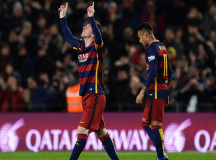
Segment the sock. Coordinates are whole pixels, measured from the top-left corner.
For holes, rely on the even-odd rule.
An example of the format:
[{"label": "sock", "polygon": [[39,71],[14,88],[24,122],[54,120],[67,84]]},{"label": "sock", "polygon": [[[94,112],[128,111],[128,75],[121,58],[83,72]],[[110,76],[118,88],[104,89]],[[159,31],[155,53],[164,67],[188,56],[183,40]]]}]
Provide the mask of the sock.
[{"label": "sock", "polygon": [[153,133],[153,132],[150,126],[150,125],[146,126],[143,127],[145,131],[146,131],[149,136],[150,139],[155,146],[154,142]]},{"label": "sock", "polygon": [[165,160],[164,155],[164,139],[163,132],[161,126],[153,125],[152,125],[152,131],[154,142],[155,145],[158,158],[158,160]]},{"label": "sock", "polygon": [[77,160],[79,156],[83,150],[86,144],[86,143],[88,136],[89,135],[82,134],[78,134],[78,140],[77,140],[73,150],[72,154],[70,158],[70,160]]},{"label": "sock", "polygon": [[112,160],[119,160],[118,156],[117,155],[114,145],[108,133],[106,135],[100,138],[101,141],[105,150],[109,156]]}]

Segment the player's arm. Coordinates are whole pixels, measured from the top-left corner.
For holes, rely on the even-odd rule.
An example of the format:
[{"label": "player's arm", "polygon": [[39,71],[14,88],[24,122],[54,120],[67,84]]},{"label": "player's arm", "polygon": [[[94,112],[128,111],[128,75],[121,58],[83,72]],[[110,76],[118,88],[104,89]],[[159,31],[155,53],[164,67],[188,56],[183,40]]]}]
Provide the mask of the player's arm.
[{"label": "player's arm", "polygon": [[169,77],[168,78],[169,86],[170,88],[172,77],[172,73],[173,73],[171,65],[169,58],[168,56],[168,62],[169,64],[168,69],[168,73]]},{"label": "player's arm", "polygon": [[90,5],[87,9],[87,11],[90,23],[95,37],[95,42],[97,45],[101,45],[102,41],[102,36],[100,31],[96,24],[94,17],[95,10],[94,9],[94,1],[91,7]]},{"label": "player's arm", "polygon": [[[169,58],[170,57],[166,57],[168,58],[169,67],[168,65],[168,73],[169,77],[168,78],[169,88],[171,88],[172,72],[173,72],[172,69],[171,64]],[[170,99],[168,95],[168,105],[170,103]]]},{"label": "player's arm", "polygon": [[77,47],[80,42],[80,40],[79,40],[73,36],[71,32],[68,27],[66,19],[66,14],[68,7],[68,1],[65,6],[63,5],[62,4],[58,10],[60,13],[60,22],[62,31],[64,36],[66,40],[71,46],[76,47]]},{"label": "player's arm", "polygon": [[149,75],[144,85],[144,86],[140,92],[136,99],[136,103],[139,104],[141,104],[144,97],[144,95],[146,91],[154,81],[154,80],[157,75],[157,68],[158,64],[157,55],[155,51],[153,50],[148,54],[147,54],[150,66]]},{"label": "player's arm", "polygon": [[155,51],[154,50],[149,52],[151,53],[147,55],[149,57],[147,57],[149,61],[149,66],[150,64],[149,69],[149,75],[144,85],[147,87],[145,88],[149,88],[149,86],[153,83],[155,78],[157,75],[157,68],[158,64],[157,55]]}]

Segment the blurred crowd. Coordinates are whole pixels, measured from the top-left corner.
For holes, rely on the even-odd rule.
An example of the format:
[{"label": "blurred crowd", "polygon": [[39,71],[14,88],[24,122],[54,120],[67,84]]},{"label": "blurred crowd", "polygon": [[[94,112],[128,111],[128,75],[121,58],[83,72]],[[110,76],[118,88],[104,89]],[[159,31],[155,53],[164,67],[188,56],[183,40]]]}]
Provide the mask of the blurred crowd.
[{"label": "blurred crowd", "polygon": [[[211,112],[216,111],[216,4],[215,0],[199,0],[199,3],[195,0],[95,0],[95,19],[101,23],[103,27],[103,40],[106,47],[103,78],[107,101],[106,111],[142,111],[144,106],[145,99],[143,105],[136,105],[135,100],[146,79],[146,74],[145,51],[138,41],[136,29],[140,22],[144,21],[148,22],[153,26],[156,38],[163,42],[167,48],[173,69],[173,74],[169,99],[170,103],[166,108],[167,111],[182,112]],[[59,23],[59,18],[58,7],[66,1],[48,0],[4,0],[0,2],[0,112],[51,111],[67,111],[66,94],[67,87],[72,86],[78,83],[77,62],[77,58],[76,51],[64,40]],[[68,26],[75,37],[79,38],[83,27],[88,19],[86,9],[92,2],[85,0],[68,0],[70,6],[67,15]]]}]

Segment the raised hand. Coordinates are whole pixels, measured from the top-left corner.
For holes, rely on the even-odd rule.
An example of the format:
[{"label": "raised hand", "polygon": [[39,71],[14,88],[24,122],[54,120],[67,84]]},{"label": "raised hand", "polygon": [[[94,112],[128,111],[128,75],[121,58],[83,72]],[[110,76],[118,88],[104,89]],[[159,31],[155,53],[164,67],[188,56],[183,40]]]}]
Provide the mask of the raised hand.
[{"label": "raised hand", "polygon": [[94,16],[95,11],[94,8],[94,3],[93,1],[92,5],[87,8],[88,17],[90,17]]},{"label": "raised hand", "polygon": [[65,6],[63,5],[60,6],[58,10],[60,13],[60,18],[62,18],[66,16],[66,14],[68,7],[68,3],[67,1]]}]

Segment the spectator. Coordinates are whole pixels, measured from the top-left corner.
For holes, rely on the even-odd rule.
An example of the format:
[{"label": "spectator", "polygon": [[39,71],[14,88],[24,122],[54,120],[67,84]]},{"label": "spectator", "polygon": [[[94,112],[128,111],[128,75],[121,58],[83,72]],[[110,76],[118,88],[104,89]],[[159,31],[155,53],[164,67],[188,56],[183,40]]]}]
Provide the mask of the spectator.
[{"label": "spectator", "polygon": [[34,61],[35,67],[35,71],[36,75],[39,75],[39,73],[44,72],[48,74],[50,78],[51,76],[54,72],[54,65],[51,59],[47,54],[46,50],[43,48],[42,48],[38,50],[38,54]]},{"label": "spectator", "polygon": [[212,74],[211,72],[207,72],[204,77],[204,90],[202,94],[201,99],[199,111],[202,112],[214,112],[216,108],[216,91],[215,78]]},{"label": "spectator", "polygon": [[27,80],[27,88],[25,90],[25,101],[24,105],[27,110],[28,111],[32,111],[33,109],[32,94],[32,93],[37,87],[37,83],[35,78],[33,77],[28,77]]},{"label": "spectator", "polygon": [[181,90],[179,88],[179,79],[176,79],[178,78],[174,75],[172,79],[171,87],[169,88],[171,88],[170,91],[169,102],[168,107],[165,108],[166,111],[178,112],[183,111],[183,108],[184,104],[182,103],[181,96]]},{"label": "spectator", "polygon": [[8,41],[10,49],[10,52],[13,57],[15,57],[17,55],[18,49],[18,44],[19,46],[18,40],[18,36],[15,30],[11,30],[9,34]]},{"label": "spectator", "polygon": [[1,63],[0,68],[0,72],[4,78],[5,75],[5,72],[6,66],[8,63],[12,63],[13,62],[12,60],[12,56],[10,54],[10,48],[8,44],[3,44],[1,47],[0,53],[1,51],[0,58]]},{"label": "spectator", "polygon": [[24,110],[23,106],[24,104],[24,92],[23,88],[18,85],[18,80],[16,76],[12,75],[10,75],[7,80],[6,86],[3,86],[3,90],[0,91],[2,92],[1,95],[2,95],[1,102],[1,111],[4,112],[20,112]]},{"label": "spectator", "polygon": [[197,81],[196,77],[192,76],[189,80],[189,82],[182,88],[181,93],[182,94],[181,97],[182,97],[181,101],[182,101],[185,108],[181,111],[188,112],[196,112],[198,111],[200,99],[203,91],[203,88],[200,82]]},{"label": "spectator", "polygon": [[53,107],[50,105],[53,100],[53,103],[55,99],[54,95],[45,88],[44,87],[45,82],[42,80],[40,80],[36,85],[37,87],[33,89],[32,93],[31,94],[32,110],[32,111],[39,112],[48,111],[51,109],[48,107]]},{"label": "spectator", "polygon": [[27,77],[32,76],[30,75],[34,75],[34,65],[32,60],[28,55],[26,48],[24,46],[20,46],[18,52],[18,56],[14,63],[14,68],[16,68],[16,69],[20,74],[22,82],[21,80],[21,86],[24,88],[28,87],[27,86]]},{"label": "spectator", "polygon": [[167,47],[173,47],[176,51],[177,52],[176,55],[178,57],[180,57],[184,55],[184,51],[182,45],[183,47],[183,44],[175,38],[175,34],[173,29],[171,27],[167,27],[169,28],[166,28],[165,33],[165,39],[164,43],[166,46]]},{"label": "spectator", "polygon": [[142,87],[142,85],[139,78],[136,76],[132,76],[130,79],[129,89],[128,87],[126,92],[122,92],[121,99],[121,104],[123,105],[124,109],[124,111],[142,111],[144,106],[141,104],[136,104],[136,98],[140,91]]},{"label": "spectator", "polygon": [[206,44],[199,44],[198,49],[198,60],[197,58],[198,69],[202,70],[203,69],[209,67],[213,70],[215,71],[214,60],[215,56],[210,49]]},{"label": "spectator", "polygon": [[29,56],[32,58],[36,55],[38,48],[37,43],[38,45],[38,39],[36,35],[32,34],[32,25],[29,21],[25,21],[23,24],[21,32],[19,36],[19,40],[22,41],[23,45],[25,45],[25,47]]},{"label": "spectator", "polygon": [[23,7],[21,3],[18,1],[17,1],[13,4],[13,8],[12,15],[10,15],[7,19],[7,20],[6,24],[5,29],[8,34],[8,31],[12,30],[19,31],[17,32],[21,31],[22,24],[24,19],[23,11]]},{"label": "spectator", "polygon": [[7,80],[10,75],[15,75],[17,78],[19,85],[21,83],[21,79],[22,80],[20,75],[19,72],[15,71],[13,65],[9,63],[6,65],[5,72],[5,74],[4,79]]}]

